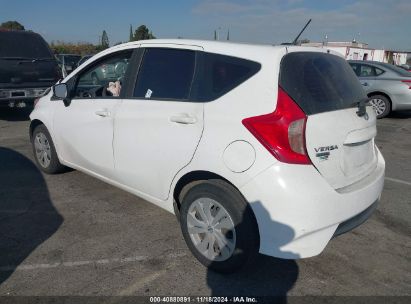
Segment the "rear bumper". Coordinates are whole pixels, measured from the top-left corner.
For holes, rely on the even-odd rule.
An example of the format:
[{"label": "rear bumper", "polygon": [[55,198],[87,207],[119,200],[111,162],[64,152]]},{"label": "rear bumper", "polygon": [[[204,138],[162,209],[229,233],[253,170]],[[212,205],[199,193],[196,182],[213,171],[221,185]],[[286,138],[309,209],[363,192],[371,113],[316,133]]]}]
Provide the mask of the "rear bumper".
[{"label": "rear bumper", "polygon": [[398,94],[395,94],[391,95],[392,101],[392,110],[396,110],[394,111],[401,110],[411,110],[411,90],[407,88],[407,89],[403,90],[406,92],[402,92]]},{"label": "rear bumper", "polygon": [[384,181],[385,163],[382,156],[378,151],[378,163],[376,169],[369,175],[362,180],[341,190],[335,190],[329,185],[313,166],[293,165],[278,163],[257,175],[252,181],[239,189],[251,205],[258,223],[260,235],[260,253],[276,257],[292,259],[310,257],[320,254],[324,249],[329,241],[335,236],[348,231],[363,223],[373,212],[382,192]]},{"label": "rear bumper", "polygon": [[38,87],[34,88],[14,88],[0,89],[0,102],[13,101],[18,101],[31,100],[40,97],[45,91],[48,87]]},{"label": "rear bumper", "polygon": [[360,213],[349,219],[339,224],[335,232],[334,233],[333,238],[348,232],[354,229],[359,226],[367,220],[373,214],[377,207],[379,203],[379,200],[375,202],[366,209]]}]

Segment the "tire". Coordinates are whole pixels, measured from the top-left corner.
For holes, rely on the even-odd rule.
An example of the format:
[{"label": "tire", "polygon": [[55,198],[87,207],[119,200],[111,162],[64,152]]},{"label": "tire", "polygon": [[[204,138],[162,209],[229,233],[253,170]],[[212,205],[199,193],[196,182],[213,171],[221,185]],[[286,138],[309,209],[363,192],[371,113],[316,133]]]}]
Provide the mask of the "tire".
[{"label": "tire", "polygon": [[32,143],[33,153],[37,166],[44,172],[48,174],[54,174],[59,173],[65,171],[66,167],[60,164],[55,148],[54,144],[49,133],[47,129],[44,125],[38,125],[33,132],[32,139]]},{"label": "tire", "polygon": [[377,119],[380,119],[385,117],[390,114],[391,110],[391,103],[389,99],[386,96],[382,95],[374,95],[370,97],[370,101],[369,102],[372,106],[377,115]]},{"label": "tire", "polygon": [[[231,273],[237,271],[253,260],[253,257],[258,254],[259,244],[259,236],[257,223],[251,208],[239,192],[232,186],[224,181],[216,180],[209,180],[193,186],[184,196],[180,210],[180,223],[183,235],[188,247],[194,256],[205,266],[216,272],[225,273]],[[207,218],[208,213],[208,220],[204,220],[204,216]],[[204,213],[200,213],[202,208]]]}]

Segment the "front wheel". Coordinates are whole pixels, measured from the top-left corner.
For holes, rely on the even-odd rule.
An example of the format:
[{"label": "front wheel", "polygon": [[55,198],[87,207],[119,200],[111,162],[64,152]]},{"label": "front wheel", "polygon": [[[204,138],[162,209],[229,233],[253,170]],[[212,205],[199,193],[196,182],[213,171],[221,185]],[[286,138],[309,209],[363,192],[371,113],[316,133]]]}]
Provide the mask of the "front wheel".
[{"label": "front wheel", "polygon": [[204,265],[217,272],[228,273],[234,272],[238,270],[251,260],[251,257],[258,253],[259,241],[259,236],[257,224],[253,213],[249,205],[235,188],[229,184],[219,180],[205,181],[192,187],[183,198],[182,205],[180,211],[180,223],[183,235],[188,246],[195,257]]},{"label": "front wheel", "polygon": [[44,125],[38,125],[33,132],[32,139],[32,143],[33,153],[37,164],[40,169],[44,172],[49,174],[53,174],[58,173],[64,171],[66,167],[60,164],[53,142],[49,133],[47,129]]},{"label": "front wheel", "polygon": [[382,95],[375,95],[370,98],[369,102],[372,106],[374,110],[376,113],[378,119],[386,117],[389,114],[391,110],[391,104],[387,97],[386,97]]}]

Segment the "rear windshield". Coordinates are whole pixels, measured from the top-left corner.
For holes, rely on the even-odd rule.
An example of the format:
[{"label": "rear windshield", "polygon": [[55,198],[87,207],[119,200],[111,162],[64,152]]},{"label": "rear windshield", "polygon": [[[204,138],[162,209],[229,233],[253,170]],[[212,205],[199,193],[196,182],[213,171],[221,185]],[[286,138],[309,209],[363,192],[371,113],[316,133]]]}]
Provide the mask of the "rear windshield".
[{"label": "rear windshield", "polygon": [[406,77],[411,77],[411,73],[406,70],[403,68],[399,67],[386,63],[379,63],[379,64],[388,69],[396,73],[401,76]]},{"label": "rear windshield", "polygon": [[37,58],[48,59],[52,58],[52,54],[45,41],[37,34],[33,33],[19,32],[15,32],[11,31],[9,32],[0,32],[0,57],[15,58],[31,58],[29,59]]},{"label": "rear windshield", "polygon": [[355,74],[350,66],[344,59],[337,56],[326,53],[310,52],[293,52],[284,56],[281,63],[280,76],[279,84],[307,115],[338,110],[354,106],[355,103],[366,97],[365,93]]}]

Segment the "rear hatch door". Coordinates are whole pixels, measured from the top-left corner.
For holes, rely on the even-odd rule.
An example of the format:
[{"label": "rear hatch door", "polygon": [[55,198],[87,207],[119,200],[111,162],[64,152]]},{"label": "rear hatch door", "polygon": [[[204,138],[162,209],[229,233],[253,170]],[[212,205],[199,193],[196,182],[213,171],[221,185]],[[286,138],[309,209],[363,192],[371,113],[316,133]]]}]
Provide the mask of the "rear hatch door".
[{"label": "rear hatch door", "polygon": [[281,64],[280,81],[280,86],[288,93],[307,115],[306,132],[305,131],[307,152],[314,166],[333,188],[338,189],[355,183],[371,173],[377,167],[377,155],[374,140],[376,133],[376,115],[370,106],[361,107],[366,99],[366,95],[354,72],[345,60],[338,56],[326,53],[314,52],[291,52],[283,57]]}]

